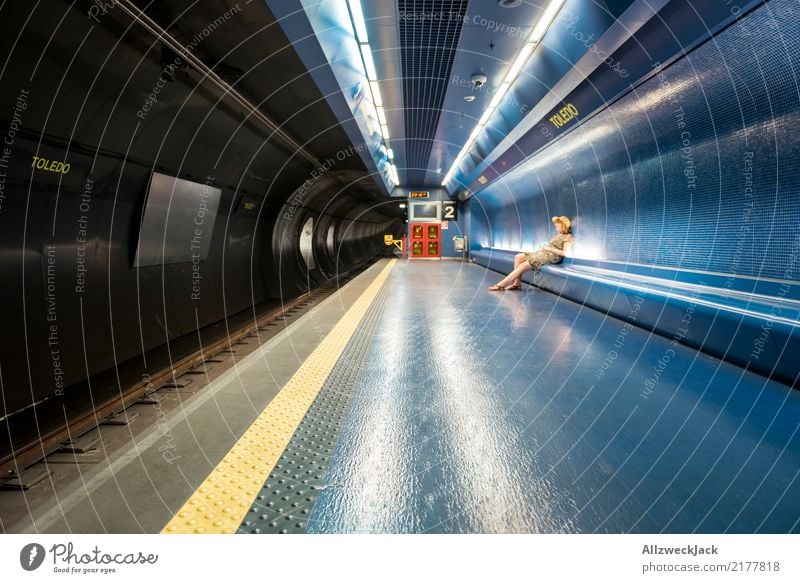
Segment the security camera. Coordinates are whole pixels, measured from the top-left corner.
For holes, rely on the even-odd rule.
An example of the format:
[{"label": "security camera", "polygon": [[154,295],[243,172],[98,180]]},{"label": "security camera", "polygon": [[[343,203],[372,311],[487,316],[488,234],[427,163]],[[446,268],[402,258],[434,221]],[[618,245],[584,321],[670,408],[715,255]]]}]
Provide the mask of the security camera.
[{"label": "security camera", "polygon": [[486,75],[480,74],[474,74],[471,78],[472,83],[475,88],[480,88],[485,85],[488,79]]}]

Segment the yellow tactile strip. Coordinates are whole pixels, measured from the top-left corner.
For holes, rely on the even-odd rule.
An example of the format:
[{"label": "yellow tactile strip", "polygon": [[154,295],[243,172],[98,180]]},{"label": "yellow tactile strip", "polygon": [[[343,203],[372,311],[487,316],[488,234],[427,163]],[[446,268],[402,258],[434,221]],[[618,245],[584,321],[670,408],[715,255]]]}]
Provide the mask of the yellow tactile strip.
[{"label": "yellow tactile strip", "polygon": [[235,533],[308,409],[317,395],[396,262],[392,259],[323,340],[184,505],[163,529],[161,533]]}]

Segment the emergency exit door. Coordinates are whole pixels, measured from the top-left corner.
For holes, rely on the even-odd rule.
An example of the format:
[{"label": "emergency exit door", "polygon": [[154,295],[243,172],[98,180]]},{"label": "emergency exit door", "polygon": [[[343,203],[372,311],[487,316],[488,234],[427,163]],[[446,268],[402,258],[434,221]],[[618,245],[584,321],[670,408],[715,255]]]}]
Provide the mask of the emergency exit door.
[{"label": "emergency exit door", "polygon": [[441,255],[441,235],[439,223],[411,223],[410,251],[410,258],[439,258]]}]

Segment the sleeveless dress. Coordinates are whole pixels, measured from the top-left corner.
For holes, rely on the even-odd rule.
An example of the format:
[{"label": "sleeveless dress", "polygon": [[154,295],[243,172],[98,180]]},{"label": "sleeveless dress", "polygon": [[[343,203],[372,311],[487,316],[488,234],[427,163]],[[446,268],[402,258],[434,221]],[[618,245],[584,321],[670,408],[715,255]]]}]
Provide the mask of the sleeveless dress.
[{"label": "sleeveless dress", "polygon": [[[525,253],[526,259],[531,266],[533,270],[538,271],[542,265],[549,264],[556,264],[561,262],[563,258],[551,252],[540,249],[533,252]],[[563,251],[565,243],[573,240],[572,234],[561,234],[554,237],[549,241],[548,245]]]}]

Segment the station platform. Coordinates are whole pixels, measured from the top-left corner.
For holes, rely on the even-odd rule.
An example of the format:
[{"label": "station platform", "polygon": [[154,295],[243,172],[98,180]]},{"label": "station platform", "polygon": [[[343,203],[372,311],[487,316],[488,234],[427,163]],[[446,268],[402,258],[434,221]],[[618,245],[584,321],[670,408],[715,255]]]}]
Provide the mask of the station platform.
[{"label": "station platform", "polygon": [[[639,328],[631,328],[619,341],[622,321],[536,288],[494,293],[485,290],[499,275],[474,264],[452,261],[433,262],[381,260],[244,359],[104,463],[84,473],[81,480],[46,504],[30,509],[30,517],[10,530],[20,532],[461,533],[800,533],[800,394],[788,387]],[[169,439],[170,457],[162,448]]]}]

